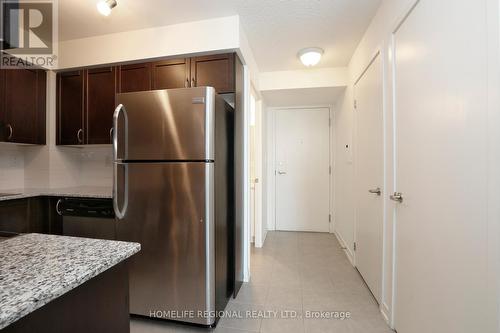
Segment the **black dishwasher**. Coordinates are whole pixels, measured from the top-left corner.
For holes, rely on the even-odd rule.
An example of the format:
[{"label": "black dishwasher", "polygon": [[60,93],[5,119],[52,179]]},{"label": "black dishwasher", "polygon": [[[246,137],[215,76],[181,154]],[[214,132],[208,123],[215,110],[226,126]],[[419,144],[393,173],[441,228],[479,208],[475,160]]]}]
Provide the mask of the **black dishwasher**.
[{"label": "black dishwasher", "polygon": [[61,198],[57,203],[56,209],[58,214],[62,216],[62,223],[63,235],[70,236],[112,240],[116,240],[115,216],[111,199],[75,198]]}]

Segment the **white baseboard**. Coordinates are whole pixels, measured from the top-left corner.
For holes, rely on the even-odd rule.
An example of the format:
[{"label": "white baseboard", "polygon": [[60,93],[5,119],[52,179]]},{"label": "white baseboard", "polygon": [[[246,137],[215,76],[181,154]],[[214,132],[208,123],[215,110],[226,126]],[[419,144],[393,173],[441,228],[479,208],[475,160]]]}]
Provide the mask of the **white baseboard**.
[{"label": "white baseboard", "polygon": [[354,259],[354,255],[340,234],[336,231],[334,231],[334,234],[339,242],[342,248],[344,248],[344,252],[352,265],[355,266]]}]

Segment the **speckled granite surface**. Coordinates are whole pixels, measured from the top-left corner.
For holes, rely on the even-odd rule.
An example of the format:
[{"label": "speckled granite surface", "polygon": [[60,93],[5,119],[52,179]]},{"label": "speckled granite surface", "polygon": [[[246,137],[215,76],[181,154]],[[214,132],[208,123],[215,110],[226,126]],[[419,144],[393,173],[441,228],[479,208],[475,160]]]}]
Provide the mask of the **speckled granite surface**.
[{"label": "speckled granite surface", "polygon": [[3,193],[13,194],[8,196],[0,196],[0,201],[12,200],[17,199],[27,198],[41,196],[53,196],[60,197],[58,196],[77,197],[100,198],[112,198],[112,191],[111,187],[87,186],[81,187],[58,188],[52,189],[18,189],[0,190],[0,193],[5,194]]},{"label": "speckled granite surface", "polygon": [[27,234],[0,242],[0,330],[103,272],[140,251],[140,244],[134,243],[37,234]]}]

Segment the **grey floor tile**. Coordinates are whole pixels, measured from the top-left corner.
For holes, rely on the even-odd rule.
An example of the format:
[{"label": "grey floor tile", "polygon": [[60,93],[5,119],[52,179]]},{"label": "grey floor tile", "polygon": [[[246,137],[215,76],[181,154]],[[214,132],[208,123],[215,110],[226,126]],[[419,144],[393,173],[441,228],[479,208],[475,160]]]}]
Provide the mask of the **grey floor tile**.
[{"label": "grey floor tile", "polygon": [[270,288],[268,284],[258,285],[260,284],[243,283],[243,284],[236,298],[237,299],[231,299],[231,302],[253,304],[259,304],[263,305],[267,303],[266,302]]},{"label": "grey floor tile", "polygon": [[[239,314],[242,318],[222,318],[215,330],[141,319],[131,319],[131,333],[199,332],[234,333],[267,332],[358,333],[390,333],[391,331],[380,313],[377,304],[357,270],[352,266],[334,235],[326,233],[281,232],[268,232],[264,248],[251,248],[251,283],[244,283],[237,298],[231,300],[226,309],[226,313]],[[318,315],[324,314],[332,316],[338,312],[349,312],[351,318],[342,320],[333,318],[319,320]]]},{"label": "grey floor tile", "polygon": [[264,312],[264,307],[260,305],[250,304],[245,304],[233,302],[230,302],[226,309],[226,313],[231,314],[226,317],[221,318],[218,324],[220,327],[237,329],[249,331],[260,331],[260,329],[262,318],[261,314]]},{"label": "grey floor tile", "polygon": [[302,309],[302,292],[300,288],[292,288],[280,286],[275,286],[270,288],[266,304],[266,307],[271,307],[289,309]]}]

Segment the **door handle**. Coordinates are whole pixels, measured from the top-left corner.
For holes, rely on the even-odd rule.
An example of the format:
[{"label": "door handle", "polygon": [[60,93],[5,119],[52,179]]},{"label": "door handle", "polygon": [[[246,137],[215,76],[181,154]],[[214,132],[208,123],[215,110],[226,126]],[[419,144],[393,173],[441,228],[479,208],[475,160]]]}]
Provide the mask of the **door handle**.
[{"label": "door handle", "polygon": [[287,173],[284,171],[278,171],[278,174],[280,175],[284,175]]},{"label": "door handle", "polygon": [[376,189],[372,189],[368,190],[369,193],[376,194],[379,196],[381,195],[381,190],[378,186]]},{"label": "door handle", "polygon": [[6,126],[9,130],[9,135],[7,136],[7,140],[10,140],[12,138],[13,134],[13,126],[12,128],[11,124],[7,124]]},{"label": "door handle", "polygon": [[396,202],[401,203],[403,202],[403,197],[402,193],[398,192],[394,192],[394,194],[389,196],[391,200]]}]

